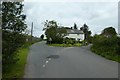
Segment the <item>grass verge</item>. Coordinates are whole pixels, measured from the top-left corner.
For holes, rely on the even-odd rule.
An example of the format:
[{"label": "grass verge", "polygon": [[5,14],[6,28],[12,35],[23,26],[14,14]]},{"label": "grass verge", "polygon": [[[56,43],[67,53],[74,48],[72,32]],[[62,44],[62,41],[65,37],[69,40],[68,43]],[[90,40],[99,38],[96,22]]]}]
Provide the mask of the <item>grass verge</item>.
[{"label": "grass verge", "polygon": [[73,44],[74,45],[70,44],[47,44],[50,46],[63,47],[79,47],[83,44],[77,43]]},{"label": "grass verge", "polygon": [[5,74],[4,73],[3,78],[22,78],[24,74],[25,66],[27,58],[28,52],[29,52],[29,48],[30,44],[26,43],[28,44],[26,44],[22,47],[17,50],[17,54],[18,54],[19,61],[15,64],[14,65],[12,64],[10,68],[9,66],[9,68]]},{"label": "grass verge", "polygon": [[92,46],[91,49],[91,51],[107,59],[118,62],[120,63],[120,55],[115,54],[113,51],[108,50],[107,52],[102,52],[104,51],[96,48],[97,47]]}]

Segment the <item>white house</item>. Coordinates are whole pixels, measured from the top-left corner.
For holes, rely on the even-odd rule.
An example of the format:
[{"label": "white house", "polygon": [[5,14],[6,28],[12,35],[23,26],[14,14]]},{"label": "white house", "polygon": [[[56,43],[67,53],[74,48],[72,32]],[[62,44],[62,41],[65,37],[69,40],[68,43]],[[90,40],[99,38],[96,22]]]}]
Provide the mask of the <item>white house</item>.
[{"label": "white house", "polygon": [[120,37],[120,34],[117,34],[118,37]]},{"label": "white house", "polygon": [[67,31],[67,35],[63,38],[72,38],[76,40],[80,40],[80,41],[84,40],[84,35],[83,31],[75,29],[66,29]]},{"label": "white house", "polygon": [[[79,40],[80,41],[84,40],[84,35],[83,31],[75,29],[66,29],[67,31],[67,35],[63,37],[66,38],[72,38],[78,41]],[[44,33],[44,39],[47,39],[46,35]]]},{"label": "white house", "polygon": [[44,34],[44,39],[47,39],[46,35],[44,33],[43,36]]}]

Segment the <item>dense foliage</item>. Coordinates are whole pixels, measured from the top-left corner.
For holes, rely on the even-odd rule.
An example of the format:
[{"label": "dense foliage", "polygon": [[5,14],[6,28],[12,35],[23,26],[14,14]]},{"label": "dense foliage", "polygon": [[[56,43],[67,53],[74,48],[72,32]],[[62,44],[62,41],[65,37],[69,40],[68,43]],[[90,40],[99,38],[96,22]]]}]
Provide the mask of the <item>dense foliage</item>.
[{"label": "dense foliage", "polygon": [[98,36],[96,39],[95,37],[93,43],[94,47],[98,48],[98,49],[100,53],[105,52],[109,52],[107,51],[111,52],[112,50],[113,54],[116,53],[117,43],[117,37],[113,36],[112,38],[108,38],[103,36]]},{"label": "dense foliage", "polygon": [[22,2],[2,2],[2,57],[3,73],[8,69],[6,68],[11,67],[9,66],[17,62],[18,59],[17,56],[16,52],[18,48],[22,46],[25,42],[26,38],[25,35],[22,34],[22,33],[26,28],[27,27],[24,20],[25,20],[26,17],[23,13],[22,15],[23,6]]},{"label": "dense foliage", "polygon": [[84,33],[84,38],[85,36],[84,41],[85,42],[91,43],[91,36],[92,32],[90,31],[89,30],[89,26],[85,24],[79,29],[82,30]]},{"label": "dense foliage", "polygon": [[76,22],[75,24],[74,22],[74,29],[78,29],[77,26]]},{"label": "dense foliage", "polygon": [[27,26],[26,25],[24,21],[26,17],[24,14],[22,14],[23,5],[22,2],[3,2],[2,5],[2,29],[4,30],[8,30],[16,32],[21,32],[25,30]]},{"label": "dense foliage", "polygon": [[105,28],[102,32],[101,35],[105,35],[109,37],[109,36],[113,36],[117,34],[114,28],[112,27],[107,27],[109,28]]},{"label": "dense foliage", "polygon": [[118,42],[117,40],[118,44],[117,53],[118,54],[120,55],[120,37],[118,37]]},{"label": "dense foliage", "polygon": [[[119,58],[118,58],[120,55],[120,38],[116,36],[117,35],[111,35],[111,33],[111,29],[109,33],[109,31],[107,31],[106,30],[107,35],[110,35],[112,36],[109,37],[105,36],[106,34],[104,36],[102,31],[102,35],[101,34],[99,35],[95,35],[93,38],[93,42],[92,40],[93,46],[91,48],[93,52],[94,52],[109,59],[116,60],[114,61],[119,61]],[[103,30],[104,31],[107,29],[109,28],[107,28]],[[114,28],[113,29],[114,31]]]},{"label": "dense foliage", "polygon": [[[66,34],[66,29],[62,27],[58,27],[57,22],[53,20],[51,21],[46,20],[46,22],[44,24],[44,28],[47,39],[48,44],[49,42],[50,41],[52,43],[63,43],[63,38]],[[52,40],[50,40],[50,39],[51,39]]]},{"label": "dense foliage", "polygon": [[43,34],[39,37],[43,40],[44,39],[44,35]]},{"label": "dense foliage", "polygon": [[16,52],[17,49],[22,46],[25,42],[26,37],[23,35],[16,32],[3,31],[2,36],[3,36],[2,41],[2,58],[3,70],[4,72],[4,68],[6,68],[10,66],[12,64],[16,63],[18,59]]}]

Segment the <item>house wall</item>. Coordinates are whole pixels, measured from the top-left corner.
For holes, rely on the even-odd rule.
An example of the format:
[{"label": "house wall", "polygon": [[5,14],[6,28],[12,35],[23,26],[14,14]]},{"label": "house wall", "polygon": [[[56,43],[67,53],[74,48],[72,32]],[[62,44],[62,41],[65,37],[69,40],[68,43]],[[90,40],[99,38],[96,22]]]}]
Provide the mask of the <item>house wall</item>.
[{"label": "house wall", "polygon": [[119,33],[117,36],[120,37]]},{"label": "house wall", "polygon": [[[69,34],[63,38],[69,37],[67,38],[73,38],[77,40],[80,39],[80,41],[84,40],[84,34],[78,34],[80,35],[76,34]],[[47,39],[46,35],[44,35],[44,39]]]},{"label": "house wall", "polygon": [[44,39],[47,39],[46,35],[44,33]]},{"label": "house wall", "polygon": [[84,40],[84,34],[78,34],[80,35],[76,34],[69,34],[66,36],[64,37],[73,38],[77,40],[80,39],[80,41]]}]

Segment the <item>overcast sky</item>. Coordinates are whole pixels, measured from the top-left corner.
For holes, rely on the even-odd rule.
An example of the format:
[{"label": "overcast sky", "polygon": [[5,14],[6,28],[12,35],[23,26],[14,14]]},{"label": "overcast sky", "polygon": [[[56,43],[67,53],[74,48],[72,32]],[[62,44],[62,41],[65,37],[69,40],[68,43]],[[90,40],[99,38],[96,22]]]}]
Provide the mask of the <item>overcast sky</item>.
[{"label": "overcast sky", "polygon": [[27,16],[26,22],[29,27],[28,28],[29,30],[32,22],[34,23],[34,31],[33,35],[38,37],[43,33],[42,28],[43,30],[43,25],[42,23],[46,20],[53,20],[57,21],[60,25],[65,26],[66,26],[70,27],[74,25],[74,21],[77,25],[79,30],[79,28],[85,23],[88,25],[90,30],[91,30],[93,35],[97,33],[100,33],[103,29],[107,27],[111,27],[111,26],[115,28],[118,33],[118,2],[63,2],[65,1],[61,2],[29,2],[25,1],[24,4],[24,11]]}]

